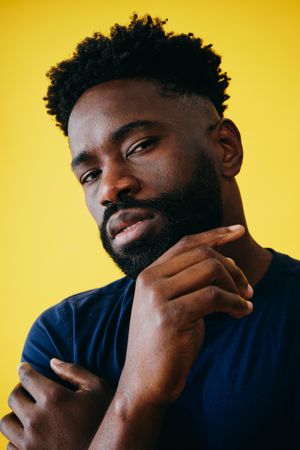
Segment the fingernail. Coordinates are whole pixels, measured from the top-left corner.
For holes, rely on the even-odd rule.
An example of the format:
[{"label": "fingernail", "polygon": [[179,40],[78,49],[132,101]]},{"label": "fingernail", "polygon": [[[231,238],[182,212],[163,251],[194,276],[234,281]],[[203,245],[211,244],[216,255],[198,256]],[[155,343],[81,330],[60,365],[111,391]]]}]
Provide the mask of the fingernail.
[{"label": "fingernail", "polygon": [[248,284],[246,292],[247,298],[251,298],[252,297],[254,292],[252,286],[249,284]]},{"label": "fingernail", "polygon": [[50,363],[56,365],[60,365],[64,363],[60,360],[56,358],[52,358],[50,361]]},{"label": "fingernail", "polygon": [[20,371],[21,371],[29,365],[29,364],[25,362],[21,362],[21,364],[20,362],[17,368],[17,372],[20,373]]},{"label": "fingernail", "polygon": [[231,231],[233,231],[238,230],[243,228],[242,225],[238,224],[234,225],[232,225],[227,228]]},{"label": "fingernail", "polygon": [[247,302],[247,306],[248,310],[252,312],[253,310],[253,303],[249,301],[245,301]]},{"label": "fingernail", "polygon": [[229,260],[234,266],[235,264],[235,262],[232,258],[228,257],[227,258],[228,262]]}]

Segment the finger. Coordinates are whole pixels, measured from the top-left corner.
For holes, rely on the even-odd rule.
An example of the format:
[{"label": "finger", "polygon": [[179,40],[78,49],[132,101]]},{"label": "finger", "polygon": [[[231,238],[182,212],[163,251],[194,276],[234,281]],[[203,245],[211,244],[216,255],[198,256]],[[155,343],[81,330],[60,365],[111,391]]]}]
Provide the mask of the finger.
[{"label": "finger", "polygon": [[239,290],[241,296],[242,296],[247,299],[251,299],[254,295],[254,291],[247,278],[243,272],[235,263],[231,258],[225,257],[221,255],[223,262],[224,265],[230,274]]},{"label": "finger", "polygon": [[[173,277],[184,272],[183,282],[188,281],[188,273],[186,269],[196,270],[191,267],[207,260],[216,260],[216,266],[219,261],[222,264],[229,274],[236,286],[236,288],[243,297],[250,298],[253,294],[253,290],[249,284],[248,280],[239,267],[234,264],[233,260],[222,255],[214,249],[206,246],[197,247],[190,250],[184,254],[173,258],[164,264],[160,265],[153,269],[156,273],[153,274],[153,278],[156,279],[163,277],[171,278],[171,282],[170,289],[175,288],[176,279]],[[199,277],[199,288],[203,286],[201,282],[202,274],[199,265],[198,279]],[[198,287],[197,284],[192,286]]]},{"label": "finger", "polygon": [[79,390],[90,391],[96,388],[98,389],[100,383],[104,383],[106,388],[107,383],[94,374],[87,370],[85,368],[78,364],[64,362],[53,357],[50,362],[51,367],[56,374],[62,379],[67,381],[73,385]]},{"label": "finger", "polygon": [[170,293],[170,300],[174,299],[192,292],[197,291],[208,286],[217,286],[229,292],[240,294],[239,290],[230,274],[218,259],[211,258],[194,265],[177,274],[169,279],[168,290]]},{"label": "finger", "polygon": [[235,263],[231,258],[228,258],[217,252],[213,250],[215,252],[215,256],[223,265],[230,275],[234,282],[241,296],[245,298],[250,299],[253,295],[253,289],[249,283],[248,280],[243,272]]},{"label": "finger", "polygon": [[182,321],[183,321],[182,325],[187,326],[189,323],[194,322],[211,313],[216,312],[220,312],[227,313],[236,318],[240,318],[250,314],[253,310],[253,304],[236,294],[225,291],[215,286],[210,286],[208,287],[181,297],[167,304],[170,308],[174,305],[181,313]]},{"label": "finger", "polygon": [[15,446],[10,442],[9,442],[7,446],[7,450],[17,450],[19,449]]},{"label": "finger", "polygon": [[18,384],[11,393],[8,399],[8,405],[23,424],[23,419],[27,416],[30,410],[35,403],[31,396],[24,389],[21,384]]},{"label": "finger", "polygon": [[7,446],[7,450],[18,450],[18,448],[10,442],[9,442]]},{"label": "finger", "polygon": [[37,402],[42,402],[46,399],[51,397],[54,391],[68,391],[67,389],[44,376],[39,373],[35,370],[27,363],[21,363],[18,368],[19,378],[20,376],[20,382],[23,387],[33,398]]},{"label": "finger", "polygon": [[233,225],[228,227],[222,227],[196,234],[187,236],[184,237],[168,250],[148,267],[153,267],[163,262],[167,261],[172,257],[179,255],[195,247],[204,245],[212,247],[217,247],[222,246],[228,243],[239,239],[243,236],[245,232],[245,228],[241,225]]},{"label": "finger", "polygon": [[22,446],[23,438],[23,427],[21,423],[15,415],[15,414],[11,413],[3,417],[0,424],[0,430],[3,435],[10,441],[12,445],[16,446],[17,448]]}]

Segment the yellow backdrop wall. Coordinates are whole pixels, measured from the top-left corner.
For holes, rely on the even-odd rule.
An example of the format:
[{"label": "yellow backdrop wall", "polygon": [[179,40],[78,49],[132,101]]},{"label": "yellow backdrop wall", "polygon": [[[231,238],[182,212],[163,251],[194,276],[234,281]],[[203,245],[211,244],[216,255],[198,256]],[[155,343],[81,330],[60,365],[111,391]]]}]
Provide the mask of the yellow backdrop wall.
[{"label": "yellow backdrop wall", "polygon": [[[245,150],[245,162],[239,179],[251,232],[259,242],[300,258],[300,214],[299,201],[300,195],[299,170],[300,163],[299,128],[300,81],[299,2],[290,0],[282,1],[271,0],[242,2],[238,0],[217,0],[213,2],[161,0],[112,0],[105,2],[90,0],[46,0],[42,1],[0,0],[2,23],[0,84],[1,116],[1,235],[1,312],[0,337],[1,387],[0,391],[1,415],[7,412],[6,397],[18,380],[16,370],[24,340],[33,321],[44,309],[71,294],[105,284],[121,275],[100,249],[97,229],[85,208],[80,188],[69,170],[69,155],[66,140],[46,114],[42,100],[47,84],[44,74],[50,66],[70,55],[78,41],[98,30],[107,31],[114,22],[125,23],[132,12],[148,13],[169,19],[168,29],[180,32],[193,32],[215,47],[223,56],[223,66],[232,78],[227,115],[236,122],[242,133]],[[0,448],[5,449],[5,439],[0,437]]]}]

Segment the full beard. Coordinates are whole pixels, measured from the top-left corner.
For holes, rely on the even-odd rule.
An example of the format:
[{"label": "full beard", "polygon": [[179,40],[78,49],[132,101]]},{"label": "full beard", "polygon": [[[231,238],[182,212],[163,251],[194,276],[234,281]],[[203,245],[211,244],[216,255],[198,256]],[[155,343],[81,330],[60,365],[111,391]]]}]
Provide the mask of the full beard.
[{"label": "full beard", "polygon": [[[136,279],[138,275],[184,236],[198,233],[221,226],[223,217],[223,211],[220,184],[213,162],[208,156],[202,155],[201,162],[191,182],[182,189],[177,189],[169,193],[162,193],[160,197],[143,200],[138,200],[128,197],[107,207],[102,224],[99,228],[101,241],[104,248],[121,270],[131,278]],[[111,215],[122,209],[135,208],[150,208],[154,212],[158,212],[163,220],[164,225],[159,233],[145,236],[137,241],[128,244],[122,247],[122,251],[115,251],[107,232],[107,223]]]}]

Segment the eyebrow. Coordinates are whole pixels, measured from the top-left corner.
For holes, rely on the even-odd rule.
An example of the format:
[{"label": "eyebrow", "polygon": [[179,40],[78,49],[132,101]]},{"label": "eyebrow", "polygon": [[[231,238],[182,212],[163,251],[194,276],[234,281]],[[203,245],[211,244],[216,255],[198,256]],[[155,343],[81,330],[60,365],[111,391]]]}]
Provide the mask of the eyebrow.
[{"label": "eyebrow", "polygon": [[[110,137],[110,141],[115,145],[125,139],[129,133],[135,130],[140,129],[149,129],[154,127],[158,125],[158,122],[145,120],[137,120],[139,121],[134,121],[124,125],[113,131]],[[73,170],[81,164],[90,161],[93,157],[90,152],[85,150],[81,152],[75,157],[74,157],[71,163],[71,167]]]}]

